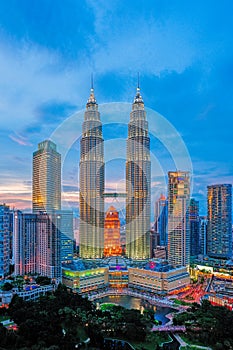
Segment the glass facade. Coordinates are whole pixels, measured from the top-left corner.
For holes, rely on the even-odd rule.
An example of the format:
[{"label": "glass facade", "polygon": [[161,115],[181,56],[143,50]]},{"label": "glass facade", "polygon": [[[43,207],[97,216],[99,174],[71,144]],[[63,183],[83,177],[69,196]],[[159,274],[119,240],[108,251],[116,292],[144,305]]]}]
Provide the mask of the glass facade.
[{"label": "glass facade", "polygon": [[161,195],[159,199],[155,202],[155,224],[154,226],[155,232],[159,234],[159,245],[162,246],[167,246],[167,233],[168,213],[168,202],[165,196]]},{"label": "glass facade", "polygon": [[29,214],[23,213],[19,210],[14,212],[14,263],[15,267],[14,270],[15,275],[23,275],[31,273],[36,273],[36,228],[37,214]]},{"label": "glass facade", "polygon": [[10,214],[11,216],[9,207],[4,204],[0,206],[0,277],[3,277],[9,274],[10,262]]},{"label": "glass facade", "polygon": [[200,219],[200,231],[199,246],[199,250],[200,254],[205,255],[207,254],[207,242],[206,244],[207,236],[207,217],[203,216],[201,216]]},{"label": "glass facade", "polygon": [[82,136],[80,144],[80,157],[79,180],[80,191],[79,195],[80,209],[80,226],[79,230],[80,234],[80,257],[94,259],[103,257],[104,245],[104,199],[103,195],[104,191],[104,142],[102,134],[102,124],[100,120],[100,115],[94,94],[94,90],[92,87],[90,96],[87,102],[82,129]]},{"label": "glass facade", "polygon": [[189,215],[190,227],[190,255],[192,256],[196,256],[199,254],[200,248],[199,237],[200,239],[200,227],[199,208],[199,202],[192,198],[190,201]]},{"label": "glass facade", "polygon": [[232,184],[221,184],[217,185],[208,186],[207,203],[208,210],[207,225],[207,255],[213,258],[224,258],[226,259],[232,256]]},{"label": "glass facade", "polygon": [[60,221],[61,241],[61,261],[64,262],[71,262],[73,259],[74,238],[73,221],[73,212],[68,210],[63,210],[59,211],[56,211],[56,215],[60,215]]},{"label": "glass facade", "polygon": [[190,260],[190,236],[189,215],[190,193],[190,183],[189,172],[181,171],[176,171],[174,172],[169,172],[168,175],[168,259],[169,263],[175,267],[182,266],[189,266]]},{"label": "glass facade", "polygon": [[57,210],[61,210],[61,156],[56,150],[56,146],[51,140],[46,140],[38,144],[38,150],[33,153],[33,185],[32,192],[33,212]]},{"label": "glass facade", "polygon": [[148,123],[146,120],[146,113],[144,109],[144,103],[141,96],[139,87],[138,87],[130,115],[130,121],[128,125],[127,151],[126,172],[126,190],[127,194],[126,205],[126,254],[129,258],[138,259],[145,259],[150,257],[150,220],[151,198],[151,173],[150,150],[150,140],[148,130]]},{"label": "glass facade", "polygon": [[61,282],[61,214],[54,212],[49,214],[45,213],[33,214],[22,213],[21,211],[15,211],[14,216],[14,258],[15,268],[14,275],[23,275],[33,273],[37,273],[43,276],[47,276],[57,282]]}]

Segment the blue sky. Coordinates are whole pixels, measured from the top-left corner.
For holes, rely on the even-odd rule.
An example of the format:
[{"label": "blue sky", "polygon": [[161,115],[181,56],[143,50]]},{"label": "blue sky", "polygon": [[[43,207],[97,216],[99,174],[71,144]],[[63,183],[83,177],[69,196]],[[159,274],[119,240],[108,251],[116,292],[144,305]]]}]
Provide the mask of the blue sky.
[{"label": "blue sky", "polygon": [[[149,108],[158,112],[171,123],[186,145],[192,161],[194,176],[193,196],[200,200],[201,212],[205,214],[206,198],[206,185],[216,183],[233,183],[233,133],[233,23],[232,19],[233,5],[232,0],[216,1],[158,1],[154,0],[140,1],[96,1],[92,0],[82,1],[69,0],[65,2],[60,0],[24,1],[2,0],[0,4],[0,142],[1,149],[0,164],[0,201],[21,208],[31,208],[31,190],[32,154],[37,148],[38,142],[50,137],[73,113],[84,109],[89,93],[91,72],[94,73],[96,99],[99,104],[115,102],[132,102],[137,82],[137,72],[140,72],[141,89],[145,104]],[[63,182],[64,197],[72,207],[77,206],[78,168],[79,147],[77,139],[69,151],[65,162]],[[124,172],[125,152],[122,145],[122,157],[111,161],[106,165],[107,188],[124,188]],[[152,149],[165,173],[172,164],[166,162],[167,156],[165,149],[153,135]],[[125,138],[127,134],[126,126],[115,128],[108,125],[104,128],[105,139]],[[164,184],[154,176],[154,186],[156,194],[163,190]],[[82,122],[81,113],[78,120],[79,128]]]}]

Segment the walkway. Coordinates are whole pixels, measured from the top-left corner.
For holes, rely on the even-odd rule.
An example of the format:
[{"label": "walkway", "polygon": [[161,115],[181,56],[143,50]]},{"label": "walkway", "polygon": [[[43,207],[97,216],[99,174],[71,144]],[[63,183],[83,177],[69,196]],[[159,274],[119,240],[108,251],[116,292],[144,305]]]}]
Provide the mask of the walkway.
[{"label": "walkway", "polygon": [[139,298],[147,301],[154,305],[171,307],[175,309],[180,310],[180,306],[174,305],[174,303],[169,300],[164,298],[160,298],[156,296],[151,296],[141,293],[133,291],[127,289],[123,289],[119,291],[117,290],[108,290],[110,289],[106,290],[107,291],[97,293],[97,294],[88,295],[88,299],[91,301],[102,298],[108,296],[120,296],[125,295]]},{"label": "walkway", "polygon": [[179,335],[173,333],[173,335],[180,344],[180,346],[184,346],[184,347],[188,345],[191,347],[193,346],[194,347],[199,349],[208,350],[212,350],[212,348],[210,347],[201,346],[193,344],[194,345],[186,343]]},{"label": "walkway", "polygon": [[186,327],[184,326],[176,326],[168,325],[164,325],[162,326],[153,326],[152,330],[150,331],[156,332],[154,331],[164,332],[164,331],[168,332],[172,331],[170,332],[184,332],[186,331]]}]

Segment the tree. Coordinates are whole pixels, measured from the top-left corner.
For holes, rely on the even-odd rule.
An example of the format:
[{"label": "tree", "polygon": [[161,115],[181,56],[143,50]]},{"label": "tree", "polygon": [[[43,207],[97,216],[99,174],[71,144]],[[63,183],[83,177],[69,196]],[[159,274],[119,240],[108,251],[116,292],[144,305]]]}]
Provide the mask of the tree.
[{"label": "tree", "polygon": [[51,284],[51,279],[49,277],[45,276],[38,276],[38,278],[37,276],[35,280],[36,282],[36,283],[43,286],[43,285],[47,285]]},{"label": "tree", "polygon": [[14,288],[13,284],[9,283],[10,282],[5,282],[3,286],[1,287],[2,291],[8,291],[12,290],[13,286]]}]

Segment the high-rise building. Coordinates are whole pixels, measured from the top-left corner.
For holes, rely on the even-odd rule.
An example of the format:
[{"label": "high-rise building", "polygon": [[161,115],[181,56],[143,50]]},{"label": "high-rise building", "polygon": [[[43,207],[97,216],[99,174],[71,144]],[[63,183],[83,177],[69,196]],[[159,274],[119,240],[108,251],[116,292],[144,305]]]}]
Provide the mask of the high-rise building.
[{"label": "high-rise building", "polygon": [[[18,210],[14,212],[14,229],[13,233],[14,237],[13,244],[14,275],[23,275],[37,272],[36,259],[36,247],[37,242],[36,238],[37,228],[37,215],[29,213],[23,213]],[[50,254],[47,251],[46,254]]]},{"label": "high-rise building", "polygon": [[189,215],[190,191],[190,181],[189,172],[183,171],[168,172],[168,257],[169,263],[175,267],[182,266],[189,266],[190,260],[190,238]]},{"label": "high-rise building", "polygon": [[110,207],[107,211],[105,218],[104,229],[104,256],[114,256],[121,255],[122,251],[120,240],[120,223],[119,216],[118,212],[114,206],[110,206]]},{"label": "high-rise building", "polygon": [[159,234],[159,245],[162,246],[167,246],[167,233],[168,213],[168,202],[165,196],[161,194],[160,198],[155,202],[155,223],[154,227],[155,231]]},{"label": "high-rise building", "polygon": [[206,255],[207,253],[207,217],[205,216],[201,216],[200,219],[200,230],[199,247],[199,253],[203,255]]},{"label": "high-rise building", "polygon": [[79,195],[80,211],[80,226],[79,230],[80,238],[80,256],[83,258],[103,258],[104,242],[104,194],[104,142],[102,134],[102,124],[100,120],[100,114],[98,111],[98,105],[95,98],[93,86],[90,95],[86,105],[86,110],[84,116],[84,120],[82,128],[82,136],[80,144],[80,158],[79,181],[80,191]]},{"label": "high-rise building", "polygon": [[207,255],[213,258],[226,259],[232,256],[232,184],[220,184],[218,185],[214,185],[208,186],[208,198],[207,200],[208,214],[207,221],[208,219],[207,228]]},{"label": "high-rise building", "polygon": [[150,140],[148,130],[148,123],[146,119],[146,113],[144,107],[144,103],[138,86],[135,98],[132,106],[132,110],[130,114],[130,121],[128,125],[127,151],[126,172],[126,190],[127,194],[126,203],[126,254],[129,258],[138,259],[145,259],[150,258],[150,218],[151,196],[151,173],[150,150]]},{"label": "high-rise building", "polygon": [[21,275],[33,273],[41,274],[43,276],[47,276],[57,282],[60,282],[61,278],[61,237],[62,215],[58,212],[54,211],[49,213],[41,212],[39,214],[23,213],[19,210],[14,212],[14,253],[15,275]]},{"label": "high-rise building", "polygon": [[33,212],[35,213],[40,211],[44,211],[48,212],[54,210],[61,210],[61,155],[56,151],[56,146],[51,140],[46,140],[38,144],[38,150],[33,153],[33,167],[32,192]]},{"label": "high-rise building", "polygon": [[10,215],[10,211],[9,206],[8,206],[4,204],[0,205],[0,277],[5,277],[8,273],[9,275],[10,265]]},{"label": "high-rise building", "polygon": [[190,203],[189,211],[190,231],[190,255],[193,256],[197,256],[199,253],[199,247],[200,227],[199,208],[199,202],[197,201],[193,198],[191,198]]},{"label": "high-rise building", "polygon": [[73,259],[74,245],[74,241],[73,220],[73,212],[68,210],[62,210],[60,211],[56,211],[55,213],[60,216],[60,221],[61,241],[61,261],[64,262],[71,262]]},{"label": "high-rise building", "polygon": [[40,213],[37,215],[36,230],[36,239],[37,243],[36,252],[36,272],[43,276],[47,276],[57,283],[61,282],[61,214],[54,212],[49,214],[45,213]]}]

